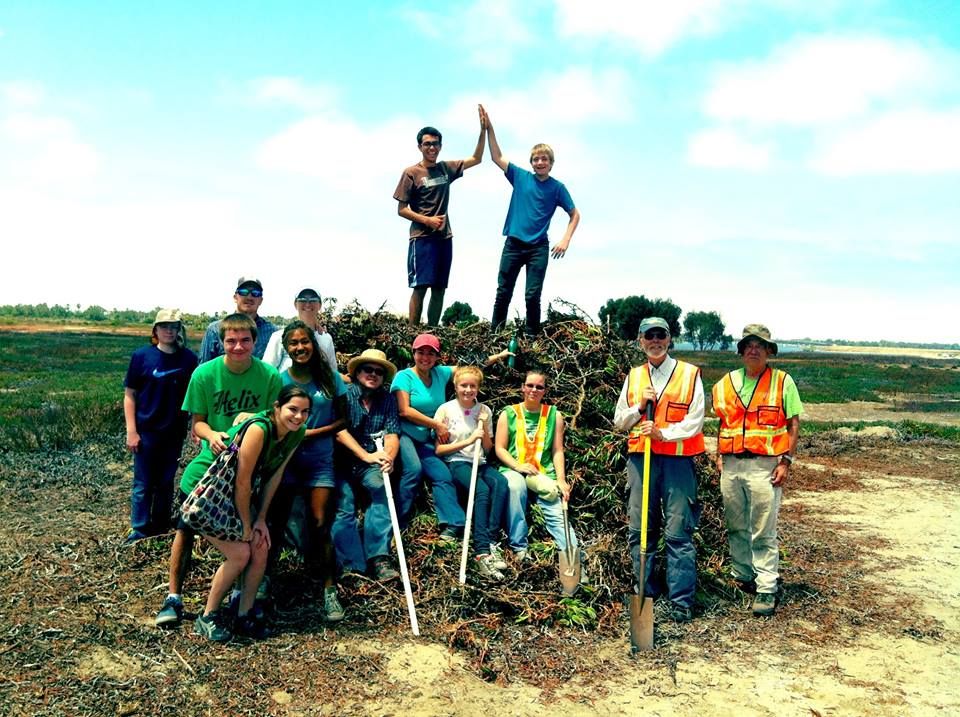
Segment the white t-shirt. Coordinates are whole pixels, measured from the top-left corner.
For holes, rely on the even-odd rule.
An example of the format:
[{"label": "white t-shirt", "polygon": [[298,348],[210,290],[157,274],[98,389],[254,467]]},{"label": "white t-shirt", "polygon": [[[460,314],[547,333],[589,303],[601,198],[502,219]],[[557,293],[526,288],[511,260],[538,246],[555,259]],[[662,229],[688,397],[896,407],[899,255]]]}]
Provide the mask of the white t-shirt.
[{"label": "white t-shirt", "polygon": [[[492,434],[490,423],[493,414],[487,405],[479,403],[469,409],[464,410],[456,399],[455,399],[442,404],[435,415],[435,420],[442,422],[448,429],[450,443],[466,439],[476,430],[480,416],[485,415],[485,430]],[[473,461],[476,444],[472,444],[443,458],[448,461]],[[481,449],[480,463],[485,464],[485,458]]]},{"label": "white t-shirt", "polygon": [[[282,343],[283,330],[278,330],[272,334],[264,351],[263,361],[274,367],[280,372],[289,369],[292,364],[290,357]],[[322,353],[330,366],[333,373],[339,373],[333,341],[331,336],[327,332],[322,333],[315,331],[314,335]]]}]

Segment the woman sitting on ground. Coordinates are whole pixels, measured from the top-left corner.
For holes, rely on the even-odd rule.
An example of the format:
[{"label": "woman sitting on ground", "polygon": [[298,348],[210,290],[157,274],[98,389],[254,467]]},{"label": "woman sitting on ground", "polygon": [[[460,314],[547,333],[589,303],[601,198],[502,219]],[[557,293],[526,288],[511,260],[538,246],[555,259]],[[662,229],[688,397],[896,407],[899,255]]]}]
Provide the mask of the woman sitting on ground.
[{"label": "woman sitting on ground", "polygon": [[[236,579],[242,575],[242,587],[234,630],[238,634],[259,639],[267,635],[263,622],[251,613],[258,587],[265,570],[271,541],[265,518],[290,456],[302,441],[311,406],[311,396],[299,386],[289,385],[282,388],[273,406],[228,430],[227,445],[249,423],[239,445],[234,501],[243,526],[243,535],[240,541],[228,541],[208,536],[203,536],[227,558],[214,574],[203,615],[195,619],[194,632],[216,642],[227,642],[233,635],[220,609],[221,602]],[[184,480],[193,473],[197,481],[214,462],[215,456],[207,445],[185,470]]]},{"label": "woman sitting on ground", "polygon": [[[430,479],[441,539],[452,542],[458,539],[464,527],[465,514],[457,499],[457,495],[450,472],[445,462],[436,456],[433,432],[439,442],[446,443],[448,439],[447,427],[434,418],[437,410],[446,400],[446,387],[453,375],[454,367],[438,365],[440,357],[440,341],[435,335],[423,333],[417,336],[413,343],[414,366],[398,372],[390,388],[396,397],[402,433],[400,439],[400,457],[402,472],[398,490],[398,511],[402,525],[406,524],[419,490],[421,475],[425,474]],[[487,357],[485,366],[512,355],[507,351]]]},{"label": "woman sitting on ground", "polygon": [[306,498],[309,553],[318,578],[324,582],[324,613],[327,620],[334,622],[344,619],[344,611],[339,601],[334,580],[336,566],[330,532],[336,501],[338,482],[334,469],[334,436],[344,425],[346,387],[339,374],[332,370],[313,332],[304,321],[294,320],[283,329],[282,342],[292,362],[289,368],[279,374],[283,385],[297,385],[312,397],[312,405],[303,442],[290,461],[271,507],[268,522],[272,536],[271,564],[275,563],[294,499],[303,492]]},{"label": "woman sitting on ground", "polygon": [[435,413],[434,420],[446,428],[447,438],[446,442],[436,439],[436,454],[447,463],[455,484],[465,492],[469,491],[477,440],[482,443],[476,482],[471,535],[478,571],[482,577],[503,581],[504,575],[500,571],[507,567],[498,544],[500,528],[507,501],[507,481],[501,474],[486,463],[486,455],[493,447],[491,420],[492,412],[486,405],[479,403],[477,397],[484,375],[478,367],[457,367],[452,376],[457,398],[444,404]]},{"label": "woman sitting on ground", "polygon": [[[566,550],[562,505],[561,501],[569,501],[571,487],[566,479],[563,439],[565,426],[563,416],[555,407],[542,403],[547,387],[545,374],[538,371],[529,371],[521,388],[523,401],[503,410],[499,416],[496,433],[496,454],[501,463],[500,471],[506,478],[508,485],[507,523],[510,546],[520,561],[527,557],[528,543],[528,530],[525,515],[529,490],[536,494],[536,500],[541,509],[547,529],[560,551]],[[572,526],[570,536],[573,549],[577,549],[578,541]]]}]

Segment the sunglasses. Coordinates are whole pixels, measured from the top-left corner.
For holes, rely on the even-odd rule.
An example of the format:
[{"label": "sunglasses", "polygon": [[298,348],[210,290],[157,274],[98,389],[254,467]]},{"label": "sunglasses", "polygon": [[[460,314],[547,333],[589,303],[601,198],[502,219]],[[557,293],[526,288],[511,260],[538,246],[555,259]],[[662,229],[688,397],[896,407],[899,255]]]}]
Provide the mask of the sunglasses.
[{"label": "sunglasses", "polygon": [[255,298],[259,298],[263,296],[263,291],[259,289],[239,288],[235,291],[237,295],[243,297],[251,296]]},{"label": "sunglasses", "polygon": [[375,366],[360,366],[359,371],[373,375],[378,376],[385,376],[385,371],[383,368]]},{"label": "sunglasses", "polygon": [[648,340],[656,339],[661,340],[665,339],[667,336],[667,332],[662,329],[652,329],[644,332],[644,338]]},{"label": "sunglasses", "polygon": [[539,391],[543,391],[546,387],[542,384],[527,383],[524,384],[525,388],[532,390]]}]

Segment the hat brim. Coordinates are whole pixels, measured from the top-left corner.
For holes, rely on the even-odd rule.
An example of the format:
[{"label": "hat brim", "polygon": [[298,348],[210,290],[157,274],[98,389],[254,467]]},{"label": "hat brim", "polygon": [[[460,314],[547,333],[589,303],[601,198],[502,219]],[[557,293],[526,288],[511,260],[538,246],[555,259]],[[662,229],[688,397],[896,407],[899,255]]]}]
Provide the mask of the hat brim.
[{"label": "hat brim", "polygon": [[760,341],[765,344],[770,354],[774,356],[778,354],[778,347],[776,343],[754,334],[749,334],[741,339],[737,344],[738,353],[743,355],[744,344],[751,339],[755,339]]},{"label": "hat brim", "polygon": [[384,382],[391,382],[395,376],[397,371],[396,366],[388,361],[370,357],[358,356],[350,359],[347,366],[349,376],[355,376],[359,366],[365,364],[373,364],[381,366],[385,370]]}]

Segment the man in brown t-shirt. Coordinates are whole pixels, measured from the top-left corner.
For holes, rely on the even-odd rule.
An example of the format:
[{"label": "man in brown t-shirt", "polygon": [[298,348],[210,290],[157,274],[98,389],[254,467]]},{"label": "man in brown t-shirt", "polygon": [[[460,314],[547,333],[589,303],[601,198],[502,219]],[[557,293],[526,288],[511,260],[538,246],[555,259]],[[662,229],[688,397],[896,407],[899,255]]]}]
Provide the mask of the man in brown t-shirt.
[{"label": "man in brown t-shirt", "polygon": [[442,144],[442,135],[437,129],[427,126],[420,130],[416,138],[423,158],[420,162],[404,170],[394,195],[398,203],[398,215],[411,221],[408,252],[408,284],[413,289],[409,305],[409,320],[411,324],[419,324],[425,295],[429,287],[431,292],[427,315],[428,324],[439,325],[452,257],[452,231],[447,216],[450,183],[462,176],[463,171],[481,163],[485,144],[485,128],[482,112],[480,134],[473,155],[463,160],[437,162]]}]

